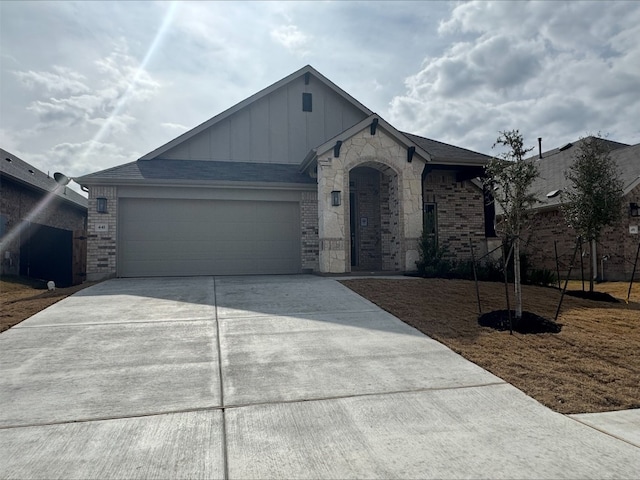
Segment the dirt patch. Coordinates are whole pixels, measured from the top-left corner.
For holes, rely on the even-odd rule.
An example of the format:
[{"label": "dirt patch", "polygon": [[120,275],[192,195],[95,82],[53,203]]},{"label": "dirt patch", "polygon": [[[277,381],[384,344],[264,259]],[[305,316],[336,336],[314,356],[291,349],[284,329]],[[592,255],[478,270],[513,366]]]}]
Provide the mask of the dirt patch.
[{"label": "dirt patch", "polygon": [[479,325],[492,328],[501,331],[514,331],[523,334],[558,333],[561,331],[562,325],[528,311],[523,311],[521,317],[517,318],[515,310],[497,310],[480,315],[478,319]]},{"label": "dirt patch", "polygon": [[19,323],[42,310],[76,292],[95,284],[97,282],[90,282],[66,288],[58,288],[52,291],[47,291],[45,283],[19,277],[3,277],[0,281],[0,332],[4,331]]},{"label": "dirt patch", "polygon": [[[342,281],[346,286],[468,359],[507,381],[547,406],[561,413],[583,413],[640,408],[640,287],[634,285],[629,305],[622,302],[613,304],[566,296],[558,322],[563,325],[560,333],[519,334],[500,331],[479,325],[475,286],[470,280],[416,279],[393,280],[372,278]],[[523,285],[523,309],[552,320],[561,294],[557,289]],[[499,283],[480,282],[482,313],[505,309],[504,285]],[[626,299],[628,284],[599,284],[597,288],[621,299]]]}]

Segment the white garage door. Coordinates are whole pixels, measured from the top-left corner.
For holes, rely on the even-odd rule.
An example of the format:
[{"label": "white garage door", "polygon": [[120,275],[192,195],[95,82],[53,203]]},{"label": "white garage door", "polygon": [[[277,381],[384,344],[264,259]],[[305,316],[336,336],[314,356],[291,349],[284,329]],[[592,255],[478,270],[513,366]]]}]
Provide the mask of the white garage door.
[{"label": "white garage door", "polygon": [[298,203],[290,202],[228,201],[221,200],[128,199],[119,200],[118,263],[118,275],[123,276],[178,276],[201,275],[268,274],[287,274],[300,272],[300,223]]}]

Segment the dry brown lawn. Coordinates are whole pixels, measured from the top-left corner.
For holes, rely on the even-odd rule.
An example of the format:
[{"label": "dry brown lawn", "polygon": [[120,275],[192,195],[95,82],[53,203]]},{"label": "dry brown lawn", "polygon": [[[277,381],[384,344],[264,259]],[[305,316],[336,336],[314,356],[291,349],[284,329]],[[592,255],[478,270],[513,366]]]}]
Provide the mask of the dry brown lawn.
[{"label": "dry brown lawn", "polygon": [[[614,304],[565,296],[558,322],[564,326],[559,334],[513,334],[479,326],[475,286],[473,281],[434,279],[345,279],[342,283],[379,306],[470,360],[500,377],[554,410],[563,413],[583,413],[640,408],[640,286],[634,285],[629,304],[622,302]],[[558,289],[530,286],[523,286],[523,309],[549,319],[554,318],[560,295]],[[504,284],[480,282],[482,313],[506,308]],[[596,290],[605,292],[626,300],[628,283],[605,283],[597,285]],[[577,281],[568,288],[580,288]]]},{"label": "dry brown lawn", "polygon": [[67,288],[58,288],[54,291],[49,291],[45,289],[41,288],[41,282],[32,281],[24,278],[9,277],[0,279],[0,332],[8,329],[51,305],[76,292],[94,284],[90,282]]}]

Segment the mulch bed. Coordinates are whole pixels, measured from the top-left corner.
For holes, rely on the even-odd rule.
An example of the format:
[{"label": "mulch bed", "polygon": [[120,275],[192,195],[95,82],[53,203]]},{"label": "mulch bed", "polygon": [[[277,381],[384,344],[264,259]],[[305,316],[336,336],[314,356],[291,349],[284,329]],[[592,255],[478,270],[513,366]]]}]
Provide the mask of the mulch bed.
[{"label": "mulch bed", "polygon": [[585,299],[597,301],[613,303],[619,303],[619,300],[607,293],[595,291],[592,292],[580,290],[567,290],[564,295]]},{"label": "mulch bed", "polygon": [[[562,330],[562,325],[533,313],[526,311],[522,311],[522,317],[518,319],[515,315],[515,311],[511,309],[511,319],[513,331],[523,334],[558,333]],[[479,316],[478,321],[479,325],[492,328],[501,331],[510,331],[509,310],[496,310]]]}]

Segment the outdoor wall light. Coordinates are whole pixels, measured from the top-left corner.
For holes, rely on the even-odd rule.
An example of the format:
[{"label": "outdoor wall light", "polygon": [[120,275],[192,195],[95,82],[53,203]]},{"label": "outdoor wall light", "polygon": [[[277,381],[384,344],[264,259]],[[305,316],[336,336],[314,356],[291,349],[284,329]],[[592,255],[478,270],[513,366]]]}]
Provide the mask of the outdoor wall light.
[{"label": "outdoor wall light", "polygon": [[97,213],[107,213],[107,198],[102,197],[98,197],[97,199],[96,208]]},{"label": "outdoor wall light", "polygon": [[639,217],[640,215],[640,210],[638,204],[634,202],[631,202],[629,208],[631,218],[632,217]]},{"label": "outdoor wall light", "polygon": [[339,191],[332,191],[331,194],[331,205],[334,206],[340,206],[341,204],[341,192]]}]

